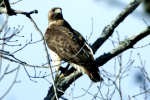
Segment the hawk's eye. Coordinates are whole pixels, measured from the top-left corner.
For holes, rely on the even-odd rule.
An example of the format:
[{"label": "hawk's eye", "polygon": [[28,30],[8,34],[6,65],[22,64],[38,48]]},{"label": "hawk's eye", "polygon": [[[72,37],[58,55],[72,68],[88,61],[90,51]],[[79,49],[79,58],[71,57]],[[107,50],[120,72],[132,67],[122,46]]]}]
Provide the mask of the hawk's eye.
[{"label": "hawk's eye", "polygon": [[53,12],[55,12],[55,9],[52,9]]}]

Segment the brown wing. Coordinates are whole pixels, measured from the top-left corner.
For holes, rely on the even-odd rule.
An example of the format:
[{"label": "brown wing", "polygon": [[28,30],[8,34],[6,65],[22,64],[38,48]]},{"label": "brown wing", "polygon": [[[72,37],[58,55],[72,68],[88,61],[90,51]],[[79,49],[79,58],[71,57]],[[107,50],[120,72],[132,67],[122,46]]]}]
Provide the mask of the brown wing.
[{"label": "brown wing", "polygon": [[71,30],[66,27],[62,26],[55,26],[48,28],[46,32],[45,37],[48,47],[52,50],[59,55],[62,60],[74,63],[81,65],[85,65],[84,64],[94,60],[93,55],[87,44],[81,35],[76,31]]}]

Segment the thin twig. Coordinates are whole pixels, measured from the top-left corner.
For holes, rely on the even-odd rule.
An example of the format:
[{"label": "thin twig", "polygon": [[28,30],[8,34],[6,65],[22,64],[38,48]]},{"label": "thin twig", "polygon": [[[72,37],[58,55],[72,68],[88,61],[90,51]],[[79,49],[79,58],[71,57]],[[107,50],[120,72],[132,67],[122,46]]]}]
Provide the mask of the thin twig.
[{"label": "thin twig", "polygon": [[141,95],[146,94],[144,93],[150,92],[150,89],[148,89],[144,91],[139,93],[132,96],[134,98]]},{"label": "thin twig", "polygon": [[[6,16],[6,19],[0,30],[0,33],[3,31],[8,22],[8,16]],[[0,74],[1,72],[2,62],[2,58],[0,54]],[[4,46],[5,40],[2,41],[2,45],[1,49],[4,50],[4,48],[5,44]],[[5,38],[6,34],[7,33],[4,33],[3,38]]]},{"label": "thin twig", "polygon": [[12,83],[5,93],[0,97],[0,100],[1,100],[8,94],[15,84],[19,73],[20,64],[17,68],[18,68],[14,79]]},{"label": "thin twig", "polygon": [[24,0],[20,0],[16,1],[9,4],[14,5]]},{"label": "thin twig", "polygon": [[29,64],[20,60],[18,61],[19,60],[15,60],[6,56],[2,55],[1,57],[4,59],[9,60],[7,61],[14,62],[20,64],[24,66],[34,67],[39,68],[50,68],[48,66],[44,66],[34,65]]},{"label": "thin twig", "polygon": [[50,58],[48,52],[48,50],[46,46],[46,42],[43,35],[41,31],[38,27],[34,20],[33,20],[31,16],[27,16],[31,21],[34,25],[36,30],[39,32],[43,41],[43,45],[46,53],[46,56],[48,64],[51,74],[52,79],[53,83],[52,81],[53,85],[53,86],[56,98],[58,100],[57,92],[56,87],[54,80],[53,72],[51,66],[51,64],[49,58]]},{"label": "thin twig", "polygon": [[7,71],[9,67],[9,64],[8,64],[5,69],[3,74],[1,75],[0,80],[0,81],[4,78],[5,74]]}]

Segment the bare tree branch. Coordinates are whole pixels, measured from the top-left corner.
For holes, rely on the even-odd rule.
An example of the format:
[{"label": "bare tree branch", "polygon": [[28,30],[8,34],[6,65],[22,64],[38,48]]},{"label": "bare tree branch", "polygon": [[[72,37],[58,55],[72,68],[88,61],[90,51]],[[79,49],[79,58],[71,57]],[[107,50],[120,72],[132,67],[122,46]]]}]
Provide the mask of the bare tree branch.
[{"label": "bare tree branch", "polygon": [[[0,13],[5,13],[11,16],[14,15],[18,14],[22,14],[29,18],[30,20],[34,25],[37,30],[40,34],[43,41],[44,48],[46,53],[47,63],[48,61],[48,66],[50,70],[53,82],[53,86],[55,93],[54,91],[57,100],[58,100],[57,94],[56,91],[56,87],[54,82],[54,78],[52,70],[50,63],[50,61],[49,57],[50,59],[46,45],[46,43],[44,39],[44,37],[41,31],[38,27],[33,19],[32,20],[31,14],[36,13],[38,13],[38,11],[36,10],[28,12],[20,11],[12,9],[8,0],[4,0],[4,3],[5,7],[0,7]],[[10,56],[14,59],[11,59],[6,56],[1,55],[3,56],[0,56],[6,59],[11,61],[18,62],[21,64],[27,65],[26,64],[26,63],[21,61],[12,55]],[[5,55],[5,51],[4,54]]]},{"label": "bare tree branch", "polygon": [[25,12],[20,10],[16,10],[12,9],[8,0],[4,0],[4,3],[5,7],[0,7],[0,14],[4,13],[10,15],[10,16],[20,14],[22,14],[28,17],[30,17],[31,14],[38,13],[38,12],[39,11],[35,10],[29,12]]},{"label": "bare tree branch", "polygon": [[5,69],[4,72],[0,77],[0,83],[3,78],[4,78],[5,74],[7,71],[9,67],[9,64],[8,64]]},{"label": "bare tree branch", "polygon": [[94,54],[97,50],[98,49],[99,49],[104,42],[111,36],[115,29],[120,23],[124,21],[124,19],[136,9],[143,0],[134,0],[128,5],[127,5],[125,9],[112,21],[112,23],[104,28],[99,38],[93,43],[92,47]]},{"label": "bare tree branch", "polygon": [[[8,14],[10,16],[18,14],[22,14],[29,18],[30,20],[31,18],[31,14],[38,13],[38,11],[36,10],[28,12],[20,11],[21,10],[16,10],[12,9],[8,0],[3,0],[4,2],[5,7],[0,7],[0,14],[3,13]],[[22,61],[17,58],[12,54],[9,53],[9,52],[2,50],[0,50],[0,54],[2,58],[7,60],[13,62],[20,64],[24,66],[34,67],[39,68],[48,68],[48,66],[43,66],[35,65],[27,64],[26,62]],[[21,31],[19,30],[15,30],[17,31],[13,34],[7,37],[1,38],[0,39],[1,40],[9,40]],[[2,30],[1,28],[0,33],[2,31],[4,27],[2,27]],[[7,45],[5,42],[4,45]],[[27,45],[26,43],[25,47]]]},{"label": "bare tree branch", "polygon": [[15,84],[18,76],[19,72],[20,65],[18,65],[16,74],[14,79],[12,83],[8,89],[6,91],[0,98],[0,100],[1,100],[8,94]]},{"label": "bare tree branch", "polygon": [[110,52],[102,55],[96,59],[97,65],[100,66],[101,66],[114,57],[123,52],[127,50],[128,49],[133,48],[134,45],[139,41],[148,35],[150,35],[150,27],[147,28],[147,29],[137,35],[133,36],[132,37],[125,40],[121,43],[120,44],[116,49],[114,49]]}]

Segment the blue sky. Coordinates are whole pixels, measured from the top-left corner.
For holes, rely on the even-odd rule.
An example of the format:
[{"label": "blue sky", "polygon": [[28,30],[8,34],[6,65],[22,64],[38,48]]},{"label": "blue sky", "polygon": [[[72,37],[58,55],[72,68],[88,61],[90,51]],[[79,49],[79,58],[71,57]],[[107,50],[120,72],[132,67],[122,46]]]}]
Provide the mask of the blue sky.
[{"label": "blue sky", "polygon": [[[37,9],[40,13],[32,15],[38,26],[42,31],[43,35],[48,24],[47,18],[48,14],[47,14],[50,9],[54,7],[62,7],[63,11],[64,18],[70,23],[73,28],[77,30],[85,37],[89,37],[92,30],[92,18],[93,20],[93,33],[88,42],[92,44],[94,40],[98,38],[102,30],[106,25],[110,24],[113,19],[118,15],[129,2],[131,0],[125,1],[115,0],[119,2],[121,6],[114,5],[113,2],[109,3],[108,4],[109,0],[24,0],[17,4],[12,6],[14,8],[17,10],[29,11]],[[42,100],[46,95],[50,85],[48,82],[43,79],[35,79],[37,83],[30,81],[23,68],[23,66],[20,71],[18,79],[21,83],[16,84],[11,91],[3,100]],[[136,11],[127,17],[125,21],[123,21],[115,31],[118,31],[121,40],[136,34],[143,30],[146,26],[143,21],[143,17],[146,21],[150,20],[150,17],[143,13],[141,5]],[[31,64],[35,64],[36,65],[45,63],[46,59],[42,43],[37,43],[27,47],[23,50],[15,54],[17,57]],[[22,43],[28,41],[32,32],[33,37],[33,41],[39,40],[40,36],[33,26],[29,19],[22,15],[16,15],[18,16],[13,16],[9,18],[8,26],[15,27],[19,25],[24,26],[24,28],[20,33],[26,37],[24,38],[18,38]],[[66,92],[65,96],[71,100],[73,95],[69,92],[74,88],[73,96],[78,96],[85,92],[81,88],[87,89],[91,82],[85,74],[70,87]],[[129,73],[130,77],[124,80],[126,81],[121,84],[124,86],[123,90],[127,88],[135,89],[135,91],[127,91],[125,93],[123,96],[125,98],[130,94],[134,94],[134,92],[139,90],[137,86],[133,86],[133,76],[132,72],[136,72],[133,70]],[[146,66],[150,65],[149,59],[150,53],[149,54],[149,46],[147,47],[133,50],[133,59],[137,59],[137,53],[141,53],[142,57],[146,62]],[[96,57],[100,55],[113,49],[113,47],[110,41],[107,41],[98,51],[95,56]],[[0,83],[1,88],[0,89],[0,95],[10,85],[9,81],[13,80],[13,77],[9,75],[9,76]],[[101,67],[110,72],[112,71],[113,59],[106,64]],[[149,36],[140,42],[135,46],[138,46],[149,43],[150,38]],[[123,58],[124,64],[127,62],[128,57],[130,50],[129,50],[123,54],[124,60]],[[92,93],[96,93],[97,89],[96,87],[99,83],[93,84],[90,90]],[[91,99],[93,98],[89,95],[87,95],[75,100],[84,100],[88,98]],[[37,73],[38,72],[42,71],[42,73],[50,73],[45,69],[37,69]],[[138,66],[140,61],[136,60],[133,66]],[[30,74],[34,73],[32,68],[27,68]],[[6,50],[11,50],[13,51],[17,48],[6,48]],[[114,32],[113,39],[116,39],[116,32]],[[12,67],[17,66],[13,62]],[[50,77],[46,78],[51,81]],[[147,71],[150,72],[150,71],[147,67]],[[5,66],[8,62],[4,63]],[[117,94],[116,97],[117,99]]]}]

